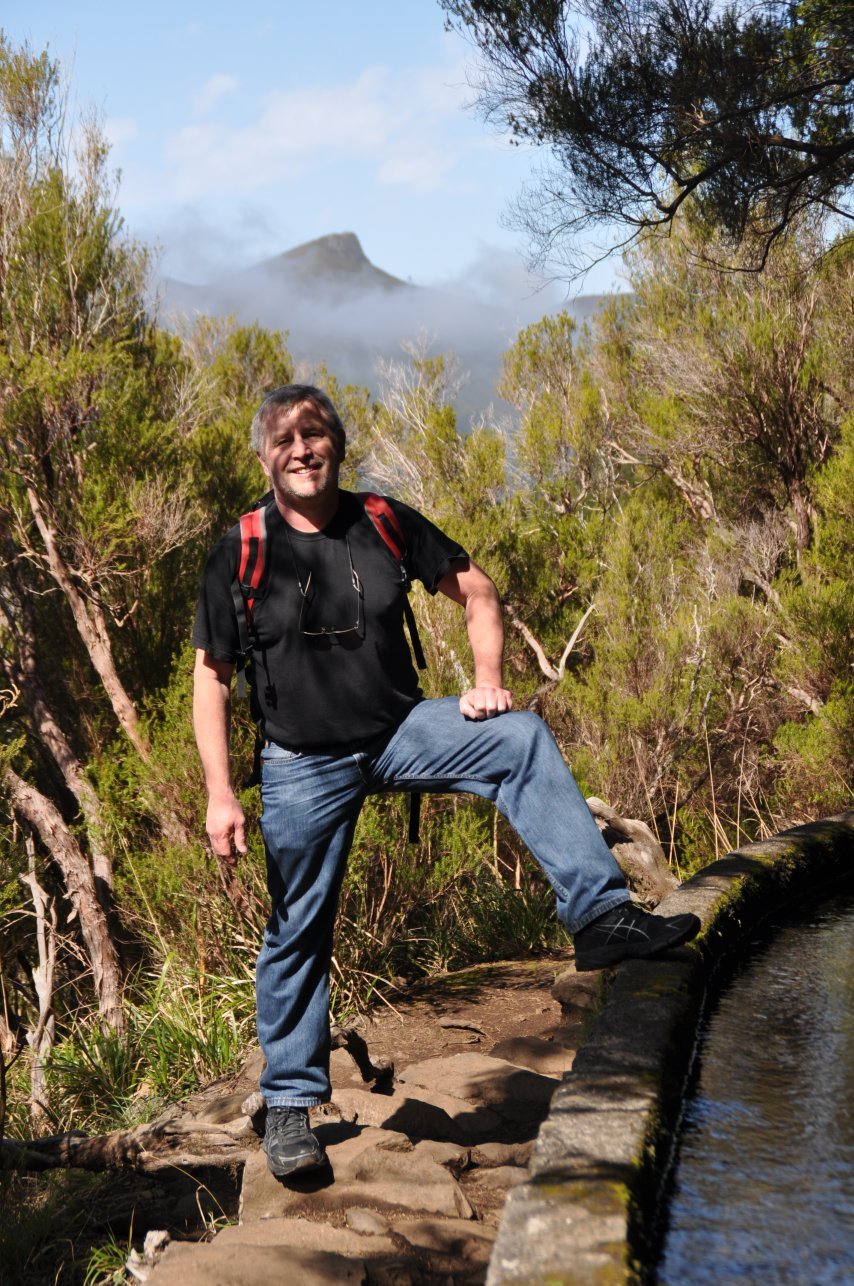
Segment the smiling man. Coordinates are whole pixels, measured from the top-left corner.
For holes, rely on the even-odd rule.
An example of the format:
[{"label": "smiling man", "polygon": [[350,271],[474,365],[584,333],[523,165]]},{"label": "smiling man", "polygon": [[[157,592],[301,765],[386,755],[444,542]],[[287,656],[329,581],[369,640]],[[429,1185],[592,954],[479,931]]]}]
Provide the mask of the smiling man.
[{"label": "smiling man", "polygon": [[[267,1061],[260,1084],[268,1109],[265,1144],[270,1169],[278,1177],[323,1166],[326,1156],[309,1126],[308,1109],[329,1100],[329,972],[338,895],[360,808],[367,795],[396,791],[472,792],[494,801],[530,849],[555,890],[558,916],[574,936],[577,968],[593,969],[666,950],[694,936],[700,925],[695,916],[657,917],[637,909],[547,726],[531,712],[515,712],[502,675],[504,630],[496,586],[462,548],[411,507],[387,501],[406,539],[405,572],[383,542],[360,497],[338,488],[347,435],[334,406],[323,392],[309,385],[287,385],[266,396],[253,421],[250,441],[273,488],[264,505],[265,536],[264,574],[248,625],[252,710],[262,735],[262,820],[272,907],[256,969],[258,1034]],[[229,767],[230,686],[246,629],[236,583],[242,546],[239,524],[218,543],[205,567],[195,624],[194,726],[209,795],[206,829],[218,861],[230,867],[246,849],[244,813],[233,789]],[[474,662],[475,686],[459,697],[424,700],[403,631],[408,577],[462,606]]]}]

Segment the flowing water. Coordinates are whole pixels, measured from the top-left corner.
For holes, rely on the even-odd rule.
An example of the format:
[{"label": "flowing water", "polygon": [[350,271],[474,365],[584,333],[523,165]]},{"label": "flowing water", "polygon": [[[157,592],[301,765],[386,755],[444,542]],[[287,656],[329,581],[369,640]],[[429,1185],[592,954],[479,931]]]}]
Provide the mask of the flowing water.
[{"label": "flowing water", "polygon": [[822,906],[800,923],[784,927],[726,990],[709,1022],[703,1042],[698,1090],[687,1106],[664,1249],[656,1280],[664,1286],[704,1283],[791,1283],[801,1286],[854,1282],[854,896],[848,894]]}]

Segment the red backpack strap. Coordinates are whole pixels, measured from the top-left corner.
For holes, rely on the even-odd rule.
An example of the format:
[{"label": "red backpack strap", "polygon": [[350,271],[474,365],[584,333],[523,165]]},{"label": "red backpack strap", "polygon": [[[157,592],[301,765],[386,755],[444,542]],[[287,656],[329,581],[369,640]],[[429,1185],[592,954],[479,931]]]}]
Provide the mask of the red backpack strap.
[{"label": "red backpack strap", "polygon": [[266,507],[262,504],[251,511],[242,515],[239,521],[241,545],[237,575],[232,585],[232,591],[238,627],[241,659],[245,662],[250,652],[249,633],[252,627],[252,615],[264,573],[266,545]]},{"label": "red backpack strap", "polygon": [[378,533],[397,561],[403,566],[406,553],[406,539],[398,518],[386,498],[373,492],[361,492],[359,498]]},{"label": "red backpack strap", "polygon": [[370,492],[361,492],[358,496],[371,522],[400,567],[402,580],[405,585],[407,595],[404,605],[404,613],[417,668],[421,670],[426,669],[426,661],[421,643],[413,610],[408,597],[410,582],[405,563],[407,549],[405,535],[399,520],[388,500],[383,496]]}]

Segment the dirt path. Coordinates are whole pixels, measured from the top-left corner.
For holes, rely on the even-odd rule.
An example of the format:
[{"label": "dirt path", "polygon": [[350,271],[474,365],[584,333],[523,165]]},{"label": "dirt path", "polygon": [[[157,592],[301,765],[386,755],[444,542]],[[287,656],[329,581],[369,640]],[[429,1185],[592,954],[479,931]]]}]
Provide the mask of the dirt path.
[{"label": "dirt path", "polygon": [[220,1125],[242,1141],[247,1153],[240,1188],[238,1219],[204,1242],[173,1227],[173,1240],[152,1264],[137,1262],[134,1275],[157,1286],[251,1286],[258,1281],[351,1282],[407,1286],[424,1283],[467,1286],[482,1282],[507,1190],[524,1178],[531,1148],[557,1082],[570,1068],[599,982],[598,975],[575,975],[563,959],[485,965],[432,980],[404,993],[355,1027],[381,1076],[368,1082],[345,1047],[332,1051],[333,1102],[312,1113],[312,1123],[328,1152],[331,1169],[319,1177],[278,1181],[270,1177],[260,1143],[243,1111],[247,1096],[256,1090],[261,1056],[253,1055],[238,1078],[210,1086],[186,1105],[187,1115],[201,1124]]}]

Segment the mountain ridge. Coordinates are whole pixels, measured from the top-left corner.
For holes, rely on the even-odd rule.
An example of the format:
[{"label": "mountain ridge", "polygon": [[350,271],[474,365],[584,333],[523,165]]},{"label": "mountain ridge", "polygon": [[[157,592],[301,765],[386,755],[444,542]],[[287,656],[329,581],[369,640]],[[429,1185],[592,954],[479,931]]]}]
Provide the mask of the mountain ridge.
[{"label": "mountain ridge", "polygon": [[[240,324],[256,324],[288,333],[289,349],[300,366],[310,369],[324,363],[340,380],[364,384],[376,392],[378,363],[401,358],[401,341],[424,337],[432,351],[454,352],[471,375],[467,387],[455,401],[462,416],[481,413],[495,400],[502,355],[523,326],[555,308],[543,307],[534,317],[531,300],[502,302],[493,282],[488,285],[500,302],[488,302],[470,291],[414,285],[380,269],[367,257],[356,233],[349,231],[328,234],[298,245],[248,267],[224,271],[203,286],[168,278],[161,279],[159,293],[161,318],[179,330],[198,314],[234,316]],[[602,307],[604,296],[582,296],[564,305],[580,324]]]}]

